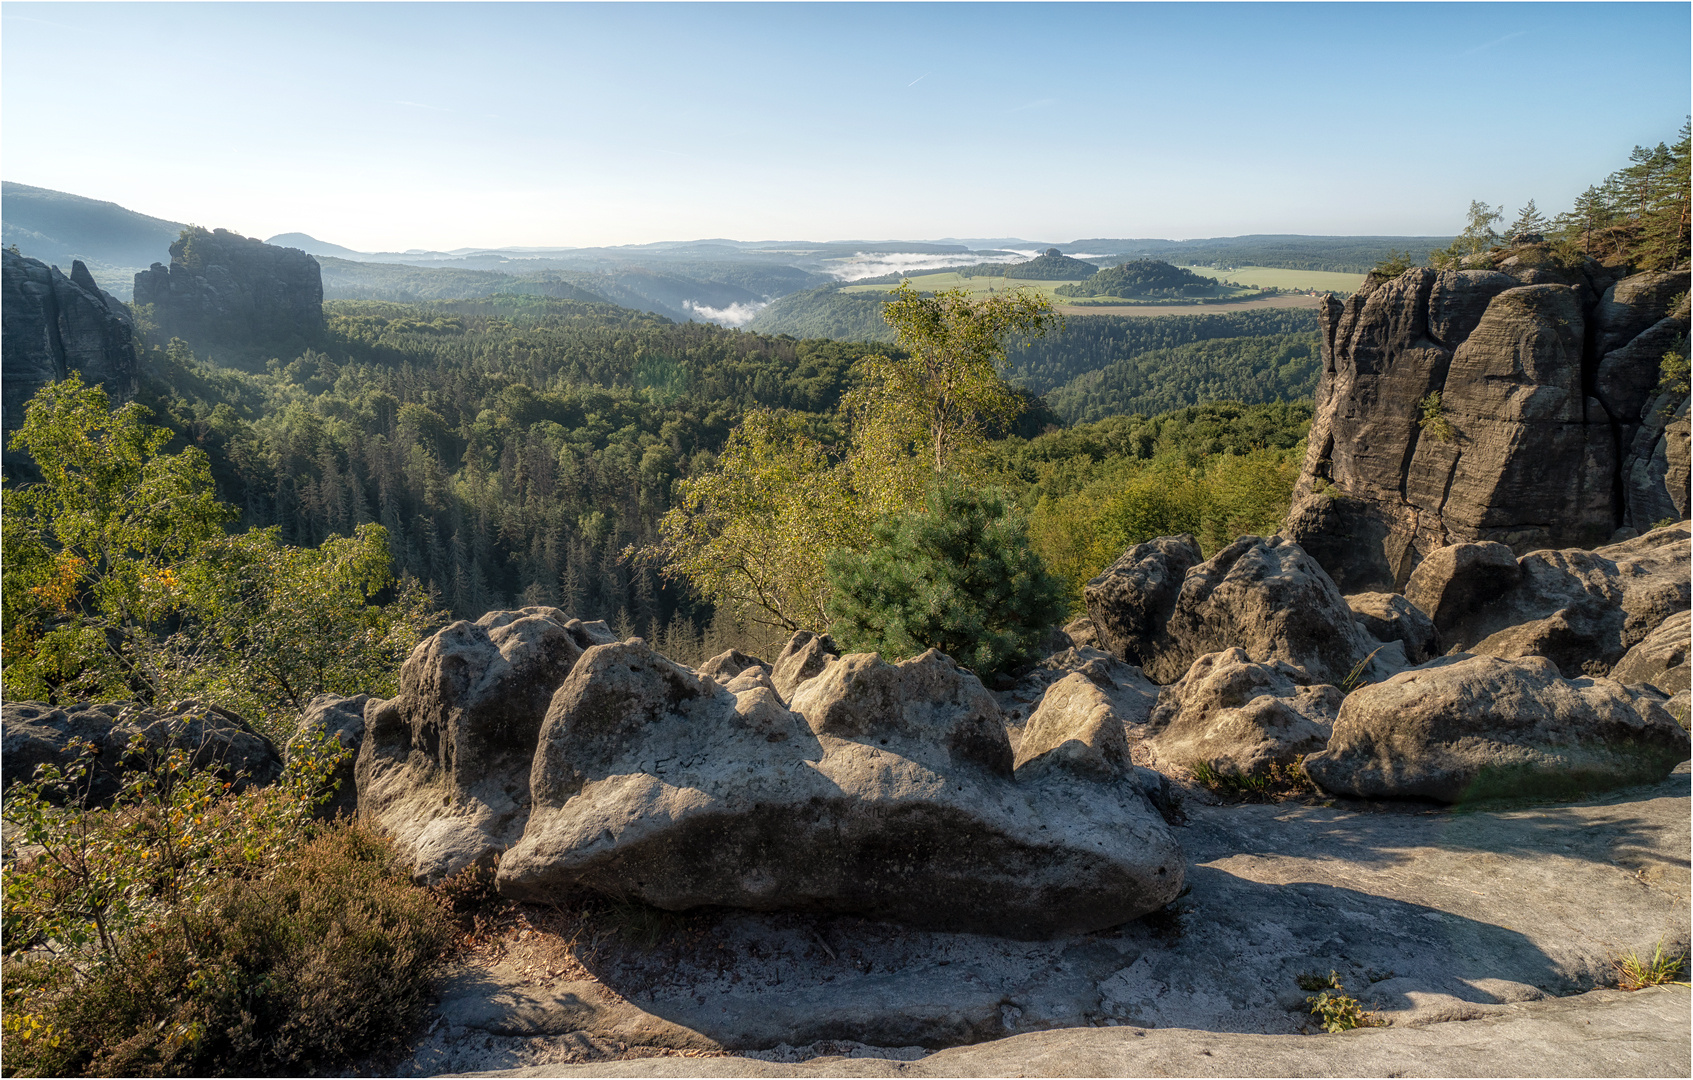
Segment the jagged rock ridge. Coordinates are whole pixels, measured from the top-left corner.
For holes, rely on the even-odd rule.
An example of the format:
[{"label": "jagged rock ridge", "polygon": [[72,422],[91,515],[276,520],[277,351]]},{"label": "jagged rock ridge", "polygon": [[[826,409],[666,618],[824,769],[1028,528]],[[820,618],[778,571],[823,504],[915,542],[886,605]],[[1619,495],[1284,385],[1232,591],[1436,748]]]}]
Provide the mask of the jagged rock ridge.
[{"label": "jagged rock ridge", "polygon": [[[1372,278],[1345,302],[1329,296],[1319,309],[1324,362],[1307,456],[1284,532],[1320,562],[1344,591],[1401,590],[1418,563],[1433,550],[1458,542],[1498,541],[1519,554],[1541,548],[1594,547],[1626,528],[1641,533],[1660,520],[1688,515],[1686,396],[1658,393],[1659,361],[1688,331],[1687,270],[1620,277],[1591,261],[1576,270],[1560,265],[1541,247],[1528,246],[1494,254],[1464,270],[1410,269],[1389,282]],[[1439,410],[1426,417],[1422,403],[1439,392]]]},{"label": "jagged rock ridge", "polygon": [[[0,308],[3,312],[3,329],[0,333],[0,392],[3,396],[3,426],[6,442],[23,421],[25,403],[45,384],[65,379],[72,371],[80,371],[86,384],[101,384],[116,404],[134,396],[137,366],[130,315],[122,303],[99,289],[83,263],[75,261],[69,278],[57,268],[7,250],[0,257]],[[22,466],[26,455],[6,449],[4,461],[8,471]]]}]

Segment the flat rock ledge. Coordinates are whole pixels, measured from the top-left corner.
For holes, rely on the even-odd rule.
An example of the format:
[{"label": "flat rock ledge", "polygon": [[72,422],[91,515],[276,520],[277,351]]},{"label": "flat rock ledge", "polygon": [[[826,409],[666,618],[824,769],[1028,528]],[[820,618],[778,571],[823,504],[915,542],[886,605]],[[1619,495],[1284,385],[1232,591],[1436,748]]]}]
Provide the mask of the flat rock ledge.
[{"label": "flat rock ledge", "polygon": [[1331,1036],[1251,1035],[1188,1029],[1086,1028],[1026,1034],[983,1044],[948,1049],[917,1060],[832,1055],[792,1064],[742,1057],[659,1057],[572,1066],[543,1066],[452,1075],[528,1077],[537,1076],[763,1077],[768,1076],[957,1077],[1276,1076],[1688,1076],[1693,1070],[1690,994],[1685,987],[1659,987],[1632,993],[1604,989],[1569,998],[1506,1005],[1478,1018],[1423,1027],[1362,1029]]},{"label": "flat rock ledge", "polygon": [[[443,990],[437,1016],[397,1073],[410,1076],[534,1067],[530,1074],[569,1075],[574,1064],[603,1075],[1159,1075],[1688,1075],[1687,991],[1610,992],[1613,960],[1623,953],[1689,945],[1689,764],[1681,764],[1666,781],[1576,802],[1497,803],[1460,812],[1424,804],[1298,801],[1189,807],[1180,835],[1191,890],[1153,916],[1105,931],[1038,941],[917,929],[847,916],[722,911],[687,914],[646,947],[606,939],[572,965],[565,939],[535,934],[492,963],[465,964]],[[1391,1027],[1331,1036],[1319,1033],[1296,976],[1330,972]]]}]

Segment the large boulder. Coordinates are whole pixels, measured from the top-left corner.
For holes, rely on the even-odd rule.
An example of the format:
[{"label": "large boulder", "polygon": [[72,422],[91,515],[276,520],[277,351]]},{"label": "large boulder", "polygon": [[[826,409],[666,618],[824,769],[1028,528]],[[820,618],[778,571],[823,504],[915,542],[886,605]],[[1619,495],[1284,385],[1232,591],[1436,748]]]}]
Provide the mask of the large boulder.
[{"label": "large boulder", "polygon": [[[0,772],[6,786],[31,779],[40,765],[49,764],[67,770],[80,756],[73,743],[79,741],[93,745],[96,755],[82,788],[71,793],[73,800],[88,806],[109,804],[119,792],[129,772],[153,766],[163,755],[176,750],[188,751],[191,771],[211,769],[239,789],[275,783],[285,766],[274,745],[235,712],[188,699],[152,708],[135,703],[79,704],[57,707],[37,702],[9,702],[0,708]],[[131,741],[140,738],[140,755],[130,754]]]},{"label": "large boulder", "polygon": [[678,910],[704,905],[851,913],[933,927],[1032,938],[1100,929],[1154,910],[1179,893],[1184,863],[1175,839],[1131,777],[1101,782],[1094,762],[1067,744],[1091,745],[1115,770],[1126,768],[1109,724],[1052,736],[1050,752],[1016,765],[994,700],[975,677],[935,650],[895,666],[870,653],[839,657],[797,687],[790,710],[768,685],[752,685],[737,694],[632,642],[589,650],[554,696],[543,726],[532,778],[533,808],[523,837],[500,861],[497,887],[509,898],[546,903],[583,889]]},{"label": "large boulder", "polygon": [[1439,633],[1430,617],[1402,595],[1387,593],[1361,593],[1344,597],[1360,630],[1380,643],[1401,642],[1406,660],[1412,664],[1421,664],[1438,656],[1442,652]]},{"label": "large boulder", "polygon": [[1535,551],[1512,561],[1500,545],[1459,545],[1433,553],[1417,570],[1407,588],[1407,598],[1432,615],[1444,646],[1507,658],[1536,655],[1554,660],[1566,676],[1606,674],[1627,652],[1672,615],[1690,608],[1689,561],[1693,554],[1687,523],[1655,529],[1643,536],[1592,550]]},{"label": "large boulder", "polygon": [[1543,248],[1529,245],[1479,256],[1460,270],[1411,269],[1390,282],[1372,279],[1345,301],[1327,297],[1318,310],[1324,360],[1306,458],[1283,533],[1304,546],[1348,593],[1399,591],[1430,552],[1456,543],[1499,542],[1519,555],[1540,548],[1601,544],[1627,519],[1638,529],[1667,515],[1642,520],[1634,504],[1658,499],[1667,482],[1649,474],[1657,440],[1650,435],[1645,453],[1629,455],[1665,344],[1687,331],[1685,306],[1669,311],[1672,297],[1688,288],[1686,272],[1642,274],[1618,281],[1596,264],[1566,267]]},{"label": "large boulder", "polygon": [[1165,688],[1151,719],[1145,741],[1160,768],[1198,772],[1205,768],[1216,776],[1261,779],[1292,767],[1299,757],[1320,751],[1327,743],[1344,695],[1333,685],[1302,685],[1303,672],[1282,663],[1258,663],[1238,647],[1201,657],[1181,680]]},{"label": "large boulder", "polygon": [[[1022,675],[1011,688],[994,694],[1012,736],[1014,749],[1032,715],[1047,704],[1047,697],[1059,684],[1077,676],[1092,687],[1094,693],[1114,710],[1120,722],[1128,727],[1144,724],[1157,700],[1158,687],[1145,678],[1140,669],[1096,648],[1077,646],[1052,654]],[[1076,697],[1073,689],[1052,700],[1056,708],[1059,700],[1070,701]]]},{"label": "large boulder", "polygon": [[[1087,588],[1092,618],[1115,655],[1141,666],[1154,683],[1168,684],[1180,679],[1200,656],[1238,646],[1258,662],[1283,661],[1301,669],[1307,681],[1339,683],[1366,652],[1351,610],[1327,573],[1296,544],[1281,537],[1244,536],[1205,562],[1185,563],[1197,551],[1188,537],[1166,538],[1138,546]],[[1186,565],[1179,586],[1174,581],[1175,570]]]},{"label": "large boulder", "polygon": [[1689,659],[1690,634],[1693,630],[1693,613],[1681,611],[1667,619],[1637,644],[1632,647],[1611,671],[1609,677],[1626,685],[1647,684],[1671,696],[1693,689]]},{"label": "large boulder", "polygon": [[1160,637],[1174,610],[1188,571],[1204,559],[1192,535],[1161,537],[1132,547],[1101,574],[1084,585],[1084,597],[1099,648],[1143,669],[1157,657]]},{"label": "large boulder", "polygon": [[347,754],[326,780],[331,789],[328,799],[317,809],[317,815],[325,819],[343,815],[351,817],[356,814],[358,801],[356,775],[356,760],[364,739],[366,710],[372,704],[380,706],[382,701],[365,694],[348,697],[328,693],[315,696],[307,705],[293,735],[284,747],[285,759],[291,761],[317,741],[331,740]]},{"label": "large boulder", "polygon": [[530,809],[529,778],[542,722],[552,696],[596,634],[552,607],[490,612],[476,622],[456,621],[417,646],[401,668],[399,695],[366,711],[366,732],[356,766],[359,817],[393,838],[419,882],[433,883],[471,865],[488,865],[521,834]]},{"label": "large boulder", "polygon": [[1451,656],[1352,692],[1343,703],[1326,749],[1305,759],[1306,774],[1327,792],[1374,798],[1420,798],[1452,803],[1488,797],[1559,796],[1658,781],[1689,756],[1689,738],[1651,692],[1637,692],[1609,679],[1564,679],[1550,659]]}]

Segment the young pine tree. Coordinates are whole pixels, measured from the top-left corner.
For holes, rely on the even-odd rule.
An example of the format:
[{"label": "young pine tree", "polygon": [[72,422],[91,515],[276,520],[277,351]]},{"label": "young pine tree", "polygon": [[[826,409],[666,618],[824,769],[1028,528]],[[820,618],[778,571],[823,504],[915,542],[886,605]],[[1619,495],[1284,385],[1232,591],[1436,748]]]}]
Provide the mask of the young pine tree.
[{"label": "young pine tree", "polygon": [[1034,658],[1045,632],[1067,612],[1063,583],[1049,574],[1030,544],[1024,519],[996,492],[943,481],[930,488],[926,510],[887,516],[873,527],[874,543],[864,554],[839,549],[829,559],[831,633],[849,650],[880,652],[897,660],[935,647],[984,678]]}]

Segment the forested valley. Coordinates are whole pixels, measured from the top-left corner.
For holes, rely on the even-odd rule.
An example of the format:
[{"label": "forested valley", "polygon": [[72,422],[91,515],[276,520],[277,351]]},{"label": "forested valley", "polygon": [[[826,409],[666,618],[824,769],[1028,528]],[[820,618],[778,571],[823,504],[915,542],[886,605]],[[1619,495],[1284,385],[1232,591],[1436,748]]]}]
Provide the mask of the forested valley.
[{"label": "forested valley", "polygon": [[[789,410],[825,445],[839,447],[843,433],[839,407],[860,356],[887,347],[755,334],[696,323],[680,324],[629,309],[539,296],[501,296],[414,306],[372,301],[329,301],[326,339],[296,358],[232,367],[179,341],[149,342],[142,400],[178,439],[207,451],[220,498],[241,509],[241,527],[279,525],[284,543],[313,546],[371,521],[386,528],[397,570],[437,589],[443,606],[462,616],[529,603],[555,604],[586,618],[604,618],[630,634],[702,633],[714,617],[709,604],[626,554],[652,543],[678,483],[711,470],[732,428],[750,408]],[[1281,311],[1134,319],[1072,319],[1065,333],[1013,351],[1005,374],[1026,390],[1023,412],[993,445],[996,473],[1028,510],[1134,462],[1179,460],[1193,469],[1215,454],[1294,446],[1308,412],[1211,406],[1147,421],[1122,418],[1063,431],[1036,394],[1061,385],[1072,370],[1141,357],[1134,391],[1119,373],[1084,396],[1053,394],[1094,419],[1113,412],[1103,396],[1114,392],[1148,415],[1221,399],[1267,402],[1308,396],[1314,366],[1287,363],[1284,339],[1306,343],[1310,312]]]}]

